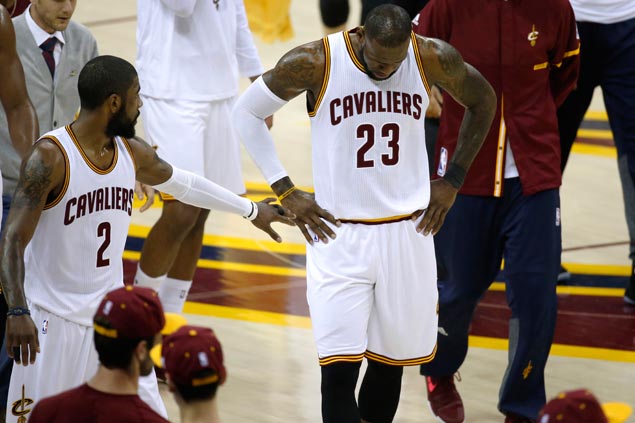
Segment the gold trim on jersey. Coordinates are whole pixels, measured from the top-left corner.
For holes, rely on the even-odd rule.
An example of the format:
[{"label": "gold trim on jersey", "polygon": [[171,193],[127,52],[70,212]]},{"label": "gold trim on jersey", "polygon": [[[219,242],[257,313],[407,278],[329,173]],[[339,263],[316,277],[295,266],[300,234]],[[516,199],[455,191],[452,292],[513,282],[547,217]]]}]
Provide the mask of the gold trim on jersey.
[{"label": "gold trim on jersey", "polygon": [[368,225],[372,225],[392,223],[398,222],[410,219],[414,214],[407,214],[405,215],[401,215],[383,218],[371,219],[338,219],[343,223],[363,224]]},{"label": "gold trim on jersey", "polygon": [[366,73],[366,69],[364,65],[360,62],[355,54],[350,37],[348,31],[344,31],[343,34],[345,41],[346,46],[349,56],[353,62],[356,67],[363,72]]},{"label": "gold trim on jersey", "polygon": [[545,62],[538,64],[534,65],[533,70],[540,70],[545,69],[549,66],[549,62]]},{"label": "gold trim on jersey", "polygon": [[137,169],[135,157],[133,153],[130,145],[128,140],[126,138],[122,137],[121,138],[121,139],[124,145],[130,156],[133,163],[133,166],[135,170]]},{"label": "gold trim on jersey", "polygon": [[320,366],[325,366],[337,362],[357,362],[362,361],[364,357],[364,353],[360,354],[354,355],[338,355],[330,356],[323,358],[319,359]]},{"label": "gold trim on jersey", "polygon": [[66,192],[68,188],[70,179],[70,165],[67,153],[60,142],[56,137],[50,135],[39,139],[38,142],[45,140],[49,140],[56,144],[62,153],[64,157],[65,165],[65,174],[63,186],[60,192],[52,201],[45,203],[43,210],[47,210],[53,207],[59,203],[62,199]]},{"label": "gold trim on jersey", "polygon": [[419,71],[424,85],[428,95],[430,98],[431,90],[424,71],[423,63],[421,58],[417,40],[415,32],[411,32],[411,37],[413,48],[414,54]]},{"label": "gold trim on jersey", "polygon": [[499,132],[496,156],[495,179],[494,191],[493,195],[496,197],[500,197],[502,193],[503,175],[503,170],[505,159],[506,133],[507,134],[505,121],[504,120],[504,97],[501,95],[501,114],[499,126]]},{"label": "gold trim on jersey", "polygon": [[427,356],[410,359],[400,360],[396,360],[367,350],[365,354],[366,358],[383,364],[401,366],[411,366],[418,365],[430,362],[434,359],[437,349],[436,343],[433,351]]},{"label": "gold trim on jersey", "polygon": [[114,156],[111,165],[107,169],[103,170],[96,166],[88,157],[79,143],[70,125],[67,125],[65,128],[70,137],[82,156],[85,162],[94,172],[98,174],[103,175],[110,173],[116,166],[118,158],[118,148],[116,140],[113,137],[114,152]]},{"label": "gold trim on jersey", "polygon": [[323,98],[329,82],[330,74],[331,59],[330,46],[328,41],[328,37],[324,37],[323,41],[325,52],[325,70],[322,85],[312,110],[307,114],[311,117],[315,117]]}]

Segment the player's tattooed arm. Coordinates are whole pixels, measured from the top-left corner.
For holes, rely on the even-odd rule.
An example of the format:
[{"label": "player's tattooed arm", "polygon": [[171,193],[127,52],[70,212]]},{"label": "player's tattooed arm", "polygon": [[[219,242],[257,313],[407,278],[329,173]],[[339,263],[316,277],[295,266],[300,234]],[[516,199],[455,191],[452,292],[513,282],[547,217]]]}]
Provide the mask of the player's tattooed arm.
[{"label": "player's tattooed arm", "polygon": [[418,37],[420,49],[425,66],[429,84],[438,84],[459,103],[467,109],[458,135],[457,148],[452,157],[451,163],[459,167],[466,173],[476,156],[490,128],[496,109],[497,100],[493,88],[477,70],[463,60],[459,52],[449,44],[437,39]]},{"label": "player's tattooed arm", "polygon": [[66,172],[66,162],[63,154],[53,141],[45,139],[36,143],[23,163],[20,176],[6,224],[4,235],[0,244],[0,278],[9,307],[22,307],[26,306],[22,287],[23,283],[24,269],[23,254],[34,233],[43,209],[47,201],[54,200],[62,189]]},{"label": "player's tattooed arm", "polygon": [[39,349],[37,330],[30,316],[23,313],[27,306],[24,290],[24,251],[33,236],[45,204],[56,199],[62,192],[66,175],[66,160],[62,152],[53,141],[44,139],[36,143],[23,163],[20,176],[6,224],[5,231],[0,246],[0,278],[3,290],[11,314],[7,318],[6,339],[7,354],[17,362],[26,365],[34,363]]},{"label": "player's tattooed arm", "polygon": [[492,123],[496,108],[496,98],[494,90],[478,71],[465,62],[456,49],[441,40],[417,37],[427,79],[430,84],[436,84],[440,86],[466,109],[459,131],[456,149],[442,179],[435,180],[431,182],[430,202],[425,214],[418,224],[417,229],[425,234],[436,234],[440,229],[451,206],[452,206],[469,168],[481,147]]},{"label": "player's tattooed arm", "polygon": [[322,40],[318,40],[296,47],[285,54],[278,62],[275,67],[264,74],[263,77],[264,81],[271,91],[284,100],[289,100],[297,96],[307,90],[310,103],[314,102],[322,86],[325,73],[325,67],[326,61],[324,45]]}]

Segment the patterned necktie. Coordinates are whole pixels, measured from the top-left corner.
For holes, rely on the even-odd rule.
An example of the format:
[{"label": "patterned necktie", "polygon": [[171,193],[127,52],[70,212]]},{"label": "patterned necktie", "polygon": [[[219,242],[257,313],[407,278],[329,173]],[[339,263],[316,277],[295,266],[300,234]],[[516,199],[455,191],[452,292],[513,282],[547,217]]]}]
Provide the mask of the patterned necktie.
[{"label": "patterned necktie", "polygon": [[55,62],[53,54],[57,41],[56,37],[51,37],[41,44],[40,47],[42,50],[42,54],[51,74],[53,79],[55,72]]}]

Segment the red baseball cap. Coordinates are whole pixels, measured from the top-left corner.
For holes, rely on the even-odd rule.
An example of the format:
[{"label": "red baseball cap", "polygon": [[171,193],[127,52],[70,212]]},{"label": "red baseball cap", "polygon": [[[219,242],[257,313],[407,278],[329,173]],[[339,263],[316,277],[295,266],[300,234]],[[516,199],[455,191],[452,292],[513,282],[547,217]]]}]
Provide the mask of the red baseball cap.
[{"label": "red baseball cap", "polygon": [[541,411],[538,421],[540,423],[622,423],[628,418],[632,411],[631,407],[626,404],[620,403],[606,403],[601,405],[597,399],[589,390],[583,389],[562,392],[555,398],[549,401]]},{"label": "red baseball cap", "polygon": [[[200,386],[214,383],[223,384],[226,378],[226,370],[223,363],[223,354],[221,345],[211,328],[186,325],[181,327],[175,332],[163,338],[162,345],[155,346],[150,353],[155,364],[165,370],[175,384],[187,386]],[[210,370],[214,374],[207,374]]]},{"label": "red baseball cap", "polygon": [[96,333],[111,338],[120,338],[135,339],[152,337],[159,333],[166,323],[162,305],[156,292],[152,288],[130,286],[126,286],[109,292],[102,300],[94,316],[93,325]]}]

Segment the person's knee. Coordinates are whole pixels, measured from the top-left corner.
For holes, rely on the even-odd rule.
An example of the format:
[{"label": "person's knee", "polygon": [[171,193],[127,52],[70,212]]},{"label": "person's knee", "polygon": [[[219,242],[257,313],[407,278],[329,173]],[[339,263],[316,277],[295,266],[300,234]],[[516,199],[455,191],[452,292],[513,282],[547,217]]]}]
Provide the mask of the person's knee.
[{"label": "person's knee", "polygon": [[199,224],[199,221],[202,210],[196,207],[176,201],[172,201],[164,203],[162,214],[160,219],[164,221],[166,229],[170,232],[180,235],[188,233]]},{"label": "person's knee", "polygon": [[359,412],[355,399],[355,389],[361,362],[337,362],[321,367],[322,379],[322,384],[321,388],[322,396],[322,413],[324,423],[359,423],[360,419]]},{"label": "person's knee", "polygon": [[354,393],[359,373],[361,362],[335,362],[321,367],[322,379],[322,394],[329,394],[334,393],[338,394],[350,392]]},{"label": "person's knee", "polygon": [[359,406],[361,418],[368,423],[392,423],[398,406],[401,388],[401,384],[403,372],[403,367],[385,364],[372,360],[368,360],[368,365],[362,386],[359,396]]}]

